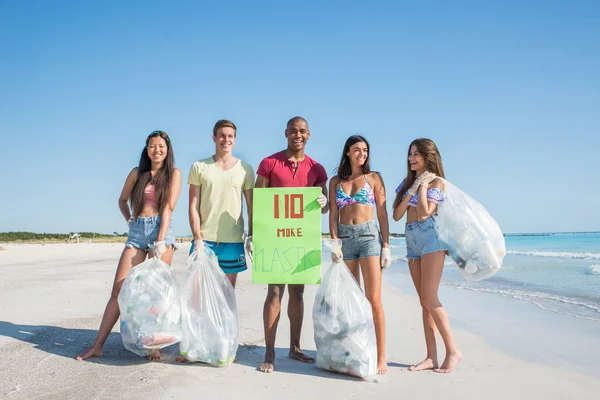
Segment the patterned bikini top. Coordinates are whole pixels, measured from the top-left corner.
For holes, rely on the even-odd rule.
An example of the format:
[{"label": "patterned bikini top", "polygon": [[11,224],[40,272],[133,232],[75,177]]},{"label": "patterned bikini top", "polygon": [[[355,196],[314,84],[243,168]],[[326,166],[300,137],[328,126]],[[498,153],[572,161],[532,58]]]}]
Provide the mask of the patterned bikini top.
[{"label": "patterned bikini top", "polygon": [[[438,188],[431,188],[427,190],[427,200],[434,203],[439,204],[444,202],[444,194],[442,190]],[[414,195],[409,201],[408,206],[417,207],[418,199],[418,193]],[[396,193],[398,193],[404,184],[403,180],[396,189]],[[408,193],[407,191],[403,196],[402,199],[404,199]]]},{"label": "patterned bikini top", "polygon": [[336,202],[340,210],[347,205],[357,204],[368,205],[375,207],[375,198],[374,193],[372,188],[369,184],[366,175],[364,175],[365,180],[365,184],[354,196],[350,196],[344,192],[340,183],[337,190],[336,195]]}]

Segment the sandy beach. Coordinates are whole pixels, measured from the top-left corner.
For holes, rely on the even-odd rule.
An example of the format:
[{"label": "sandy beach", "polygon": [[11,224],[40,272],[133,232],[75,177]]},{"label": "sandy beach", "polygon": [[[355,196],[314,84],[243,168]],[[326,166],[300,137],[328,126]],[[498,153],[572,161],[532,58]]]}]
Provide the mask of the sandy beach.
[{"label": "sandy beach", "polygon": [[[420,399],[432,398],[445,399],[596,399],[600,390],[600,379],[596,373],[588,373],[569,367],[570,363],[534,361],[510,351],[510,343],[489,343],[466,324],[454,324],[455,338],[465,358],[453,373],[444,375],[431,372],[408,372],[407,366],[424,358],[424,347],[419,304],[408,283],[392,284],[388,275],[384,287],[384,306],[386,314],[389,373],[374,383],[317,369],[315,365],[303,364],[286,358],[289,341],[289,322],[286,314],[287,294],[284,299],[277,339],[276,371],[272,374],[262,374],[256,370],[264,355],[262,308],[267,285],[251,285],[249,270],[239,276],[237,289],[240,330],[237,361],[232,367],[219,369],[200,364],[181,364],[174,362],[179,350],[175,345],[164,350],[162,362],[149,362],[125,350],[116,327],[105,345],[104,357],[87,361],[77,361],[73,358],[92,344],[108,297],[122,243],[81,243],[77,244],[1,244],[0,261],[0,397],[10,399],[54,398],[59,399],[117,398],[142,399],[230,398],[261,399],[267,398]],[[305,294],[305,315],[301,347],[311,355],[315,354],[311,313],[317,286],[307,286]],[[182,244],[173,261],[174,271],[183,272],[189,244]],[[584,356],[590,343],[568,344]],[[452,292],[444,290],[442,300],[452,304]],[[490,324],[494,313],[486,313],[482,321]],[[439,342],[439,357],[443,358],[443,346]]]}]

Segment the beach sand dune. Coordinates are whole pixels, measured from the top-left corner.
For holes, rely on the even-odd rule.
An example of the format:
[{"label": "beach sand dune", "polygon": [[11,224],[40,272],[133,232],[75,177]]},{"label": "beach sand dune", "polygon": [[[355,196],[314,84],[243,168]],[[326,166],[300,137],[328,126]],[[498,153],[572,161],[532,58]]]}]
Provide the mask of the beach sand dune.
[{"label": "beach sand dune", "polygon": [[[469,332],[457,330],[454,335],[465,357],[455,372],[445,375],[428,372],[407,372],[406,367],[424,357],[424,347],[418,302],[412,293],[406,294],[386,283],[384,287],[384,304],[387,321],[389,372],[375,383],[317,369],[314,365],[304,364],[288,359],[289,325],[286,314],[287,296],[285,296],[277,341],[276,373],[264,375],[255,369],[264,357],[262,307],[266,291],[266,285],[251,285],[249,272],[241,274],[237,291],[240,328],[240,347],[236,362],[232,367],[220,369],[200,364],[181,364],[174,362],[179,350],[175,345],[164,350],[162,362],[149,362],[125,350],[122,346],[117,326],[107,341],[102,358],[78,362],[73,358],[92,344],[106,303],[122,244],[78,244],[24,245],[1,244],[7,250],[0,252],[0,398],[15,399],[47,398],[68,399],[106,398],[155,399],[241,398],[246,399],[282,398],[315,399],[327,398],[336,399],[474,399],[597,399],[600,392],[600,379],[568,370],[524,361],[504,354]],[[317,286],[308,286],[305,293],[305,320],[301,346],[311,355],[315,355],[311,312]],[[173,265],[179,275],[183,272],[189,245],[183,244],[176,253]],[[440,343],[440,358],[444,354]]]}]

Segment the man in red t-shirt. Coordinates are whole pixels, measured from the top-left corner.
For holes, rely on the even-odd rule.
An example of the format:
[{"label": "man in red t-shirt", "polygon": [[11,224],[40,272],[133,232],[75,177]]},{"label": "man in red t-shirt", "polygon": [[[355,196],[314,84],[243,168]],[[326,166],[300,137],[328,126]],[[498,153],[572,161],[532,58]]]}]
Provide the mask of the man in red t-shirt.
[{"label": "man in red t-shirt", "polygon": [[[323,189],[318,201],[324,214],[329,210],[327,202],[327,174],[323,166],[307,156],[304,152],[305,146],[310,136],[310,132],[307,121],[301,117],[295,117],[288,121],[285,133],[287,140],[287,149],[267,157],[260,163],[257,174],[256,188],[277,187],[308,187],[317,186]],[[263,310],[263,317],[266,346],[266,352],[264,361],[258,369],[263,372],[273,372],[275,359],[275,347],[276,331],[280,315],[281,302],[285,289],[285,284],[268,284],[268,291]],[[288,284],[289,293],[288,312],[291,333],[289,357],[296,360],[308,363],[314,363],[315,359],[304,354],[300,348],[300,340],[304,309],[303,295],[304,291],[304,285]]]}]

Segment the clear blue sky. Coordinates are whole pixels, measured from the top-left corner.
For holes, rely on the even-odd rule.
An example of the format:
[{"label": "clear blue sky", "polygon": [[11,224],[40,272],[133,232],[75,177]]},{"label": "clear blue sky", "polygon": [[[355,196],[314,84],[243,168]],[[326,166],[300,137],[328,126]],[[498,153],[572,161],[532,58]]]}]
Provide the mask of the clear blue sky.
[{"label": "clear blue sky", "polygon": [[[214,153],[210,130],[217,119],[231,119],[238,125],[238,139],[234,154],[256,167],[262,158],[285,147],[284,123],[295,114],[307,118],[312,134],[306,152],[323,164],[330,175],[339,161],[345,138],[359,132],[371,141],[372,166],[383,174],[392,203],[393,190],[405,174],[407,145],[416,137],[431,137],[441,150],[448,179],[480,201],[507,232],[568,231],[600,230],[600,180],[597,176],[600,144],[600,1],[458,1],[338,2],[306,1],[290,2],[74,1],[6,1],[0,1],[0,138],[2,145],[0,185],[0,231],[21,230],[44,232],[94,231],[103,232],[127,230],[116,203],[128,171],[137,165],[146,135],[159,128],[172,136],[177,166],[183,171],[184,187],[172,222],[177,235],[188,235],[186,174],[193,161]],[[391,223],[392,232],[404,232],[403,223]]]}]

